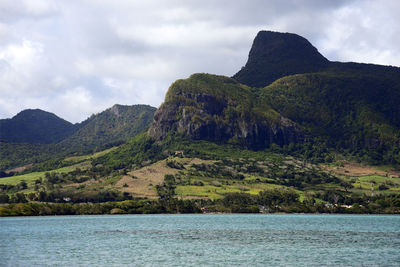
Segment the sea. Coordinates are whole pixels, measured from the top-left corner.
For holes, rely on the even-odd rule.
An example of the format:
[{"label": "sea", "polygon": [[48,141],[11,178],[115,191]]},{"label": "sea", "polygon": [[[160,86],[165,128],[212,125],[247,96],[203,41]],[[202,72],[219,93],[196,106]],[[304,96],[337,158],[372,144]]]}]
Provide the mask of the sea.
[{"label": "sea", "polygon": [[256,214],[252,215],[240,214],[202,214],[200,215],[116,215],[82,216],[14,217],[0,218],[0,266],[400,266],[400,216],[346,215],[328,215],[278,214],[270,215]]}]

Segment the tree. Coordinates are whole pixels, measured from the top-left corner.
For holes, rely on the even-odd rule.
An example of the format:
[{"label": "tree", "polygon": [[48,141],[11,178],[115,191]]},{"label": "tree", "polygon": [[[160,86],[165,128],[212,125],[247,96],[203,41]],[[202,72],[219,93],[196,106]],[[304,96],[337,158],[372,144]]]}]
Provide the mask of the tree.
[{"label": "tree", "polygon": [[17,193],[11,197],[11,202],[16,203],[24,203],[28,202],[26,198],[25,194],[21,193]]},{"label": "tree", "polygon": [[27,189],[27,184],[25,180],[22,180],[19,184],[19,188],[22,190]]},{"label": "tree", "polygon": [[0,203],[9,203],[9,199],[10,200],[8,195],[3,193],[1,193],[0,196]]}]

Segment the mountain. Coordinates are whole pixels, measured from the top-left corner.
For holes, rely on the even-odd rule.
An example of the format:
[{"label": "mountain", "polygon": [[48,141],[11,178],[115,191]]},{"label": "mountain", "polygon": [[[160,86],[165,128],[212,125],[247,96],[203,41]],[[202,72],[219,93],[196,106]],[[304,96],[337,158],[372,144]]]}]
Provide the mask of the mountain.
[{"label": "mountain", "polygon": [[157,111],[154,118],[154,122],[148,133],[157,139],[163,139],[171,132],[179,132],[192,139],[219,142],[226,142],[241,144],[252,149],[261,149],[267,147],[272,143],[282,145],[303,141],[303,134],[300,128],[292,121],[282,116],[272,108],[270,104],[260,99],[252,88],[239,83],[231,78],[207,74],[194,74],[189,79],[176,81],[168,90],[165,101]]},{"label": "mountain", "polygon": [[240,71],[233,76],[234,79],[241,83],[254,87],[263,87],[271,83],[277,79],[288,75],[321,71],[329,65],[329,61],[319,53],[317,49],[306,39],[296,34],[265,31],[260,31],[255,38],[249,54],[247,63]]},{"label": "mountain", "polygon": [[[25,145],[14,146],[7,143],[0,143],[0,155],[11,164],[25,158],[27,164],[46,156],[52,160],[40,163],[29,169],[30,173],[0,179],[0,202],[13,204],[0,206],[0,216],[19,215],[127,213],[245,212],[370,213],[400,213],[400,69],[396,67],[354,63],[329,62],[305,39],[297,35],[262,31],[256,37],[246,65],[233,78],[209,74],[193,74],[189,78],[178,80],[170,86],[163,103],[153,116],[155,109],[148,106],[136,106],[130,107],[117,105],[82,122],[74,133],[57,144],[37,145],[34,150],[27,151]],[[116,148],[77,157],[64,157],[102,149],[118,143],[127,141]],[[136,134],[151,125],[148,131]],[[35,203],[17,204],[28,200]]]},{"label": "mountain", "polygon": [[114,106],[98,114],[92,116],[80,124],[78,130],[73,134],[56,145],[68,148],[71,152],[76,151],[83,151],[87,152],[106,148],[114,145],[118,145],[125,142],[134,136],[148,129],[153,120],[154,113],[156,108],[146,105],[134,105],[130,106],[122,105],[114,105]]},{"label": "mountain", "polygon": [[[1,122],[5,127],[1,129],[2,135],[6,136],[0,144],[0,171],[28,164],[42,162],[51,159],[56,159],[69,155],[80,155],[102,150],[110,147],[122,144],[139,133],[147,130],[152,122],[154,113],[156,108],[146,105],[134,105],[130,106],[114,105],[114,106],[98,114],[94,115],[82,122],[74,125],[59,118],[53,114],[43,111],[36,110],[32,111],[28,110],[20,113],[11,120],[2,120]],[[29,117],[25,114],[34,114]],[[59,127],[60,124],[67,127]],[[60,131],[64,128],[64,132]]]},{"label": "mountain", "polygon": [[0,120],[0,140],[3,142],[26,143],[39,144],[49,144],[56,143],[64,139],[75,131],[76,127],[71,123],[55,115],[55,114],[38,109],[27,109],[19,113],[11,119],[4,119]]},{"label": "mountain", "polygon": [[206,74],[195,74],[184,80],[178,80],[169,88],[164,102],[155,114],[154,122],[148,133],[157,140],[163,140],[172,133],[177,132],[191,139],[236,144],[255,150],[268,148],[272,144],[283,146],[293,144],[300,145],[300,150],[320,151],[330,149],[349,152],[362,158],[376,162],[400,163],[400,75],[400,68],[368,64],[331,62],[324,58],[306,39],[294,34],[261,31],[256,37],[250,52],[247,65],[231,78]]}]

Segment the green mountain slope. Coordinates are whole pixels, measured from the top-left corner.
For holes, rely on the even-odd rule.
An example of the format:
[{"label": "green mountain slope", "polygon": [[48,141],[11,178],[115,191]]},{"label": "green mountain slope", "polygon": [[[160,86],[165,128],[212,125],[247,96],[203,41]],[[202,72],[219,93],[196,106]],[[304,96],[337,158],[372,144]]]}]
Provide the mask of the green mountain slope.
[{"label": "green mountain slope", "polygon": [[75,132],[55,144],[37,144],[0,142],[0,171],[32,163],[34,164],[52,159],[57,161],[58,158],[68,155],[80,155],[102,150],[125,142],[139,133],[148,129],[153,119],[155,108],[147,105],[137,105],[129,106],[115,105],[111,108],[92,116],[83,122],[74,126],[76,128]]},{"label": "green mountain slope", "polygon": [[154,123],[148,133],[157,139],[162,139],[167,136],[169,132],[177,132],[185,135],[192,139],[200,139],[218,142],[227,142],[240,144],[253,149],[262,149],[273,143],[281,145],[302,141],[302,133],[293,122],[277,113],[269,104],[257,96],[257,91],[247,86],[240,84],[233,79],[221,76],[206,74],[194,74],[189,79],[176,81],[169,89],[164,103],[157,111],[154,118]]},{"label": "green mountain slope", "polygon": [[114,105],[114,106],[98,114],[94,115],[83,122],[79,128],[74,134],[57,144],[58,146],[67,148],[71,152],[80,151],[85,153],[97,150],[98,151],[113,146],[118,145],[125,142],[134,136],[148,129],[153,120],[153,116],[156,108],[146,105],[134,105],[130,106],[118,105]]},{"label": "green mountain slope", "polygon": [[[70,164],[69,168],[56,168],[50,173],[41,172],[6,178],[2,184],[0,178],[0,201],[18,203],[26,201],[51,202],[107,202],[89,207],[70,203],[38,204],[32,213],[26,213],[34,204],[11,204],[0,209],[0,215],[128,213],[213,212],[274,212],[353,213],[400,213],[400,105],[400,69],[395,67],[353,63],[329,62],[305,39],[296,35],[262,32],[256,38],[247,65],[233,78],[208,74],[194,74],[188,78],[174,82],[168,90],[164,102],[154,115],[154,120],[149,130],[137,135],[117,148],[95,155],[63,159],[58,162]],[[117,142],[125,134],[117,134],[126,124],[117,116],[125,112],[123,107],[116,106],[87,120],[73,136],[56,145],[66,150],[81,139],[89,145],[83,149],[98,149],[91,146],[99,140],[107,148],[107,141]],[[139,126],[146,116],[136,115]],[[104,136],[120,136],[113,140]]]},{"label": "green mountain slope", "polygon": [[17,115],[10,119],[4,119],[0,120],[0,141],[5,142],[21,143],[44,144],[56,143],[64,139],[73,133],[77,128],[71,123],[66,121],[51,113],[38,109],[29,109],[20,112]]},{"label": "green mountain slope", "polygon": [[399,119],[400,113],[399,106],[395,104],[400,102],[400,79],[395,75],[382,80],[382,77],[361,71],[352,73],[340,74],[331,72],[295,75],[283,78],[262,89],[261,95],[278,112],[296,122],[305,132],[308,137],[316,142],[316,139],[329,147],[347,149],[362,156],[366,154],[377,163],[384,161],[392,163],[400,162],[400,128]]},{"label": "green mountain slope", "polygon": [[[262,31],[257,35],[250,53],[248,63],[234,78],[238,79],[241,83],[227,77],[204,74],[196,74],[185,80],[178,80],[169,89],[164,102],[156,113],[154,125],[149,129],[149,134],[156,139],[166,138],[170,132],[177,132],[191,139],[238,144],[256,150],[268,148],[273,143],[281,146],[296,145],[299,150],[329,150],[349,153],[376,163],[400,163],[400,118],[400,68],[368,64],[329,62],[305,39],[296,35]],[[266,87],[248,87],[253,85],[269,85]]]}]

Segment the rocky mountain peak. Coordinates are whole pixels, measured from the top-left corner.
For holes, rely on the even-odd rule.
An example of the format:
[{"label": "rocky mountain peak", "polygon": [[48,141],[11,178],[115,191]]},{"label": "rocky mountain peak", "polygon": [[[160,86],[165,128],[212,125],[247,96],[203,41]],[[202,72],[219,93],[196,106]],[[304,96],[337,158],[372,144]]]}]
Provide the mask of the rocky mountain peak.
[{"label": "rocky mountain peak", "polygon": [[267,31],[260,31],[255,38],[249,54],[248,60],[246,64],[233,78],[244,84],[255,87],[263,87],[282,77],[289,75],[321,71],[330,63],[327,59],[319,53],[317,49],[306,39],[296,34]]}]

